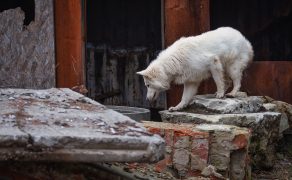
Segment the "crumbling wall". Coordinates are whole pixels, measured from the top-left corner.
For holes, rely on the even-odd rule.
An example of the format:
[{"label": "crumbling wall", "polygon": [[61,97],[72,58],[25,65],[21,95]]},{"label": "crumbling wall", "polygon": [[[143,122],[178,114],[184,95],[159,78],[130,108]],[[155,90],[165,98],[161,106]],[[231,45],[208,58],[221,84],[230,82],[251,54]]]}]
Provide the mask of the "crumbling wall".
[{"label": "crumbling wall", "polygon": [[0,88],[6,87],[29,88],[49,88],[55,86],[55,65],[54,32],[54,25],[53,2],[52,0],[35,0],[35,19],[27,26],[23,26],[25,15],[21,8],[11,9],[6,10],[0,13]]}]

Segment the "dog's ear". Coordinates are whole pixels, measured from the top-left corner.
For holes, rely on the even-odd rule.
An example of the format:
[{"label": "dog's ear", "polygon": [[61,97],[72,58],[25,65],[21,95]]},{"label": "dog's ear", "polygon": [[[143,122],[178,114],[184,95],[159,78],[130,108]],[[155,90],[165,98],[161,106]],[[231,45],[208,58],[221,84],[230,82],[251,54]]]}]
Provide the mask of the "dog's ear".
[{"label": "dog's ear", "polygon": [[145,70],[141,70],[143,71],[135,72],[139,75],[140,75],[144,76],[145,74]]},{"label": "dog's ear", "polygon": [[150,79],[150,77],[146,70],[143,70],[136,73],[139,75],[141,75],[146,78]]}]

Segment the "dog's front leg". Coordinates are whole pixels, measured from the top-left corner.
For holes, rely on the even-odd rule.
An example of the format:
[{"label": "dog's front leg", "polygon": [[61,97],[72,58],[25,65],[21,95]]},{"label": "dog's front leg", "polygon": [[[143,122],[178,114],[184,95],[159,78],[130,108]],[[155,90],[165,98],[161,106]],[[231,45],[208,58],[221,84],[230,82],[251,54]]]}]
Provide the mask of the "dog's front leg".
[{"label": "dog's front leg", "polygon": [[184,88],[182,97],[181,101],[178,105],[174,107],[170,107],[169,110],[170,111],[177,111],[182,109],[189,105],[189,104],[193,99],[193,98],[196,94],[198,89],[199,83],[189,82],[184,84]]}]

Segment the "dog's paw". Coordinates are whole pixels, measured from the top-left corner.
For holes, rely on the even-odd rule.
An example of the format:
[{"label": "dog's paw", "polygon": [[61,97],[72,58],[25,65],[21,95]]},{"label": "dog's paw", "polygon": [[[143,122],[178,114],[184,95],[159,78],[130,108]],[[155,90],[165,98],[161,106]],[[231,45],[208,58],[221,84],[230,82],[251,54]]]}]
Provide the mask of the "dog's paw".
[{"label": "dog's paw", "polygon": [[215,94],[216,98],[223,98],[224,96],[224,92],[216,92]]},{"label": "dog's paw", "polygon": [[233,98],[236,97],[236,93],[230,93],[232,92],[228,93],[227,92],[226,96],[229,97]]},{"label": "dog's paw", "polygon": [[238,91],[239,92],[231,92],[226,94],[226,97],[235,98],[244,98],[248,97],[246,92],[242,92]]},{"label": "dog's paw", "polygon": [[176,106],[174,107],[170,107],[169,110],[171,112],[181,110],[182,108]]}]

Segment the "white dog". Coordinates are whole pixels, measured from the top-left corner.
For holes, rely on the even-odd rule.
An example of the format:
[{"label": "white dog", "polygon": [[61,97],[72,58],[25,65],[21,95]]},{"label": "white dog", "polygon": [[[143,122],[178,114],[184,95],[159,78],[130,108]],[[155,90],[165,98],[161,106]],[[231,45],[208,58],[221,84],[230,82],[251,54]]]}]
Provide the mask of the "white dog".
[{"label": "white dog", "polygon": [[181,101],[178,105],[169,109],[171,111],[175,111],[183,109],[191,103],[201,81],[208,78],[211,74],[217,86],[216,98],[220,98],[224,97],[225,90],[224,75],[228,75],[231,79],[233,83],[233,90],[227,95],[231,96],[235,96],[241,87],[241,80],[243,71],[247,66],[253,57],[253,50],[249,41],[238,31],[229,27],[224,27],[211,31],[207,32],[197,36],[188,37],[184,37],[178,40],[173,44],[158,55],[157,59],[153,61],[146,69],[136,73],[143,76],[145,84],[147,87],[147,99],[151,101],[155,101],[160,92],[169,89],[171,83],[180,84],[184,84],[184,89]]}]

